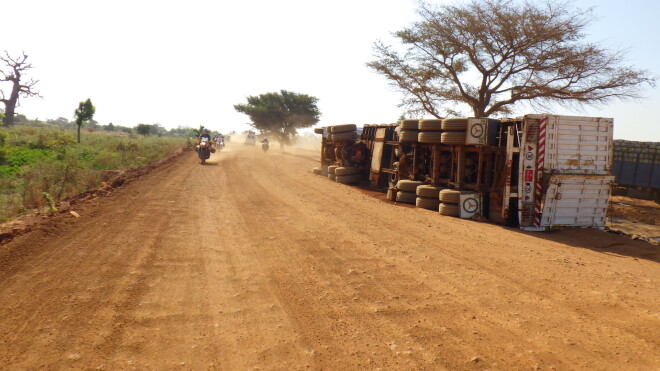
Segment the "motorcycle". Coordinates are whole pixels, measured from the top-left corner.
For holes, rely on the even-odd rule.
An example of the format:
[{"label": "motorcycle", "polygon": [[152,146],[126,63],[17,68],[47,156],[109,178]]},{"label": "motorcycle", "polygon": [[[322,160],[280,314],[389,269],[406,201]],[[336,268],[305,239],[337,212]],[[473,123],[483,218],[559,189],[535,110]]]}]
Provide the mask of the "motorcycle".
[{"label": "motorcycle", "polygon": [[224,141],[221,140],[216,142],[217,144],[217,148],[220,149],[224,149],[225,147]]},{"label": "motorcycle", "polygon": [[210,154],[215,151],[212,147],[212,143],[206,138],[202,138],[197,148],[198,157],[200,158],[202,166],[203,165],[207,162],[205,161],[210,158]]},{"label": "motorcycle", "polygon": [[262,150],[265,152],[267,152],[269,148],[269,144],[267,142],[263,142],[262,145]]}]

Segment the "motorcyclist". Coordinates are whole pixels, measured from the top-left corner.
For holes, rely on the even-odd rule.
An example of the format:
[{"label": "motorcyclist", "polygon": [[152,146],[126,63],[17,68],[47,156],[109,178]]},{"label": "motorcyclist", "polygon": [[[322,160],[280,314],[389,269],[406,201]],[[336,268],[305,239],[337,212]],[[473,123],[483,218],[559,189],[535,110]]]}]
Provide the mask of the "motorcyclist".
[{"label": "motorcyclist", "polygon": [[[201,133],[198,139],[198,143],[201,143],[203,139],[206,139],[209,143],[210,146],[212,142],[212,136],[211,138],[210,131],[206,128],[204,128],[201,132]],[[200,147],[201,146],[197,145],[197,151],[199,154]]]},{"label": "motorcyclist", "polygon": [[264,136],[264,138],[260,141],[262,144],[262,150],[265,152],[269,149],[269,145],[268,138]]},{"label": "motorcyclist", "polygon": [[210,131],[206,128],[204,128],[201,133],[199,138],[201,142],[202,137],[203,138],[207,138],[208,141],[211,141],[212,139],[211,134],[210,136]]}]

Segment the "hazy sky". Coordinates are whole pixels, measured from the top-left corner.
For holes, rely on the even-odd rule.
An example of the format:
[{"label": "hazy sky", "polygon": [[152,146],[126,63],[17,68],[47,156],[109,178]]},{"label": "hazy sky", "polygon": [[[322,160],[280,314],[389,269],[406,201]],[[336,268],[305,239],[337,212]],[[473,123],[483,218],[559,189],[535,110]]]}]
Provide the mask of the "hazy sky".
[{"label": "hazy sky", "polygon": [[[37,88],[44,98],[23,99],[17,111],[31,118],[48,119],[62,117],[71,118],[79,102],[90,97],[97,108],[95,119],[102,124],[113,123],[128,126],[157,123],[167,127],[204,125],[223,132],[247,130],[248,117],[233,110],[233,104],[244,103],[247,96],[284,89],[317,97],[322,115],[320,125],[391,123],[401,115],[401,109],[397,107],[402,95],[389,86],[386,79],[368,69],[365,64],[373,59],[373,42],[379,39],[392,43],[391,33],[417,21],[417,0],[274,0],[209,1],[127,0],[100,1],[88,0],[0,0],[2,12],[0,47],[15,56],[24,50],[35,67],[29,75],[39,80]],[[607,47],[628,49],[628,63],[660,76],[660,28],[657,24],[660,2],[653,0],[577,0],[572,3],[579,8],[594,7],[598,19],[588,31],[592,40],[601,42]],[[660,141],[660,120],[656,110],[660,105],[660,86],[646,91],[647,99],[635,102],[616,102],[603,107],[576,110],[558,109],[551,113],[614,117],[615,138]],[[523,108],[518,114],[534,112]]]}]

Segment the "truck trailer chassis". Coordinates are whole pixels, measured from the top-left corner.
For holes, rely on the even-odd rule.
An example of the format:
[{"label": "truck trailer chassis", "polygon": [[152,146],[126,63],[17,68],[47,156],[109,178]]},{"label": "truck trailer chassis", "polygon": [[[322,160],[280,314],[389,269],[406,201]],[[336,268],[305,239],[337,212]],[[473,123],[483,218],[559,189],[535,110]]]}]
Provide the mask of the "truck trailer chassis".
[{"label": "truck trailer chassis", "polygon": [[[609,118],[532,114],[510,119],[471,118],[442,120],[442,125],[453,130],[438,130],[441,120],[404,120],[397,124],[364,126],[357,139],[357,126],[340,125],[316,129],[322,134],[321,173],[328,176],[328,168],[352,168],[361,180],[388,190],[388,197],[394,200],[400,180],[416,181],[443,189],[458,191],[458,217],[471,218],[476,215],[494,222],[532,231],[539,231],[562,227],[590,227],[603,229],[612,186],[612,130],[613,120]],[[434,128],[435,132],[417,131],[419,140],[415,140],[415,122],[418,128]],[[333,141],[333,133],[355,128],[355,135],[334,135]]]}]

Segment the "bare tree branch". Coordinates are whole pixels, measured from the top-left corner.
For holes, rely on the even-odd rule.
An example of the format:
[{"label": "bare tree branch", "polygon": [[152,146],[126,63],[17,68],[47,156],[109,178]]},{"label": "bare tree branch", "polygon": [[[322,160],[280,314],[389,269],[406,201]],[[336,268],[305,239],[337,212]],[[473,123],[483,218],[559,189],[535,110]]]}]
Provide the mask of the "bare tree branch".
[{"label": "bare tree branch", "polygon": [[25,98],[35,96],[41,98],[41,95],[34,89],[39,80],[30,79],[22,82],[25,72],[33,68],[32,64],[27,62],[28,56],[23,51],[21,56],[14,59],[6,50],[3,57],[0,57],[0,61],[5,65],[0,68],[1,77],[0,82],[6,82],[10,83],[11,91],[7,97],[4,90],[0,88],[0,102],[5,105],[5,116],[3,119],[3,123],[8,126],[13,126],[15,110],[19,103],[19,97]]},{"label": "bare tree branch", "polygon": [[452,107],[440,106],[464,103],[471,107],[474,115],[478,117],[509,112],[512,106],[524,102],[571,104],[600,104],[616,99],[634,99],[640,97],[644,87],[654,86],[656,78],[646,71],[623,65],[625,51],[618,50],[612,51],[584,42],[584,30],[594,19],[591,9],[583,11],[569,7],[567,2],[549,0],[541,5],[532,2],[516,3],[511,0],[474,0],[466,5],[442,5],[436,8],[422,2],[419,11],[421,21],[394,34],[407,49],[403,55],[380,42],[375,43],[375,60],[366,65],[384,76],[405,95],[403,104],[413,109],[420,109],[437,117],[453,111]]}]

